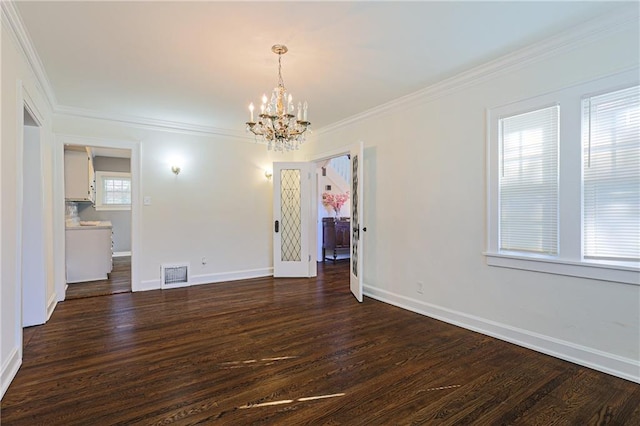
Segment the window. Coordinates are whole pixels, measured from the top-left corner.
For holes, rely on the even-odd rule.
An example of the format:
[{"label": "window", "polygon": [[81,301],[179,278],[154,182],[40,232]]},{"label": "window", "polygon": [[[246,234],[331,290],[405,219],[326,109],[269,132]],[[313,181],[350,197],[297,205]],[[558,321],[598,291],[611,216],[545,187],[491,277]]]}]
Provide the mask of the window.
[{"label": "window", "polygon": [[489,265],[599,279],[640,285],[640,89],[636,72],[623,72],[600,80],[575,86],[528,100],[490,109],[488,113],[488,204],[487,261]]},{"label": "window", "polygon": [[131,206],[131,177],[130,173],[111,172],[98,171],[96,174],[96,184],[97,188],[96,195],[96,210],[130,210]]},{"label": "window", "polygon": [[584,258],[620,261],[640,260],[640,93],[637,86],[627,89],[588,98],[583,101],[583,192]]},{"label": "window", "polygon": [[500,208],[499,215],[500,251],[528,252],[546,254],[557,254],[558,184],[558,106],[550,107],[500,119],[500,132],[501,154],[499,185]]}]

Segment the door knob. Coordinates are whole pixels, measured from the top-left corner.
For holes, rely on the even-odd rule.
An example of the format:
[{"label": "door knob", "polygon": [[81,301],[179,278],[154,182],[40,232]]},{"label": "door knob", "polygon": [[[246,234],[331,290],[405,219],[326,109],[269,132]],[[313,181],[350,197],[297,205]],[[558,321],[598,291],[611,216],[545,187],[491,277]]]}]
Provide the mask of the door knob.
[{"label": "door knob", "polygon": [[363,232],[366,232],[367,230],[367,228],[365,227],[363,227]]}]

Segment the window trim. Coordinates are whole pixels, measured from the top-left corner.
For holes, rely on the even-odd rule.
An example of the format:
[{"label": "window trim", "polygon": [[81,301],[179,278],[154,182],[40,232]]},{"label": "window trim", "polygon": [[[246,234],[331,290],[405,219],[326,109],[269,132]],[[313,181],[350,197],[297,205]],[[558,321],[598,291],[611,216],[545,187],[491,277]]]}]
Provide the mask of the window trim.
[{"label": "window trim", "polygon": [[[608,281],[640,286],[640,262],[609,262],[583,258],[582,247],[582,157],[581,131],[582,100],[587,97],[640,84],[638,77],[638,69],[629,70],[587,82],[580,83],[538,96],[499,106],[486,108],[486,212],[487,218],[486,249],[483,253],[489,266],[501,267]],[[504,117],[545,107],[556,103],[560,105],[560,141],[567,140],[571,142],[560,142],[559,233],[559,252],[554,256],[499,251],[499,161],[500,155],[499,120]]]},{"label": "window trim", "polygon": [[131,210],[131,204],[125,205],[117,205],[103,204],[103,179],[108,178],[127,178],[131,181],[131,173],[123,172],[97,171],[95,172],[96,184],[96,200],[94,204],[96,211],[127,211]]}]

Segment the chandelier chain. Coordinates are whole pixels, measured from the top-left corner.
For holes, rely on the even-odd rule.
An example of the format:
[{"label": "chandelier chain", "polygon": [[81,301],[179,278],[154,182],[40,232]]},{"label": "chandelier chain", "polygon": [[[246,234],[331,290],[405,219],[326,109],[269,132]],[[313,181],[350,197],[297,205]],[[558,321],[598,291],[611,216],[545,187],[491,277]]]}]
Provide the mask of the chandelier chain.
[{"label": "chandelier chain", "polygon": [[281,69],[281,63],[282,53],[279,53],[278,56],[278,74],[279,76],[278,85],[284,87],[283,79]]}]

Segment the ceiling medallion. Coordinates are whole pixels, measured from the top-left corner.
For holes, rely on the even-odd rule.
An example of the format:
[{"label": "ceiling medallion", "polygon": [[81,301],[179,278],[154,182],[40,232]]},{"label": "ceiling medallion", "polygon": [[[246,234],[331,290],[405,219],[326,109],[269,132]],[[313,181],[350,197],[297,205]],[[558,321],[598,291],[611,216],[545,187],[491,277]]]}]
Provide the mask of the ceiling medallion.
[{"label": "ceiling medallion", "polygon": [[252,132],[256,136],[256,140],[266,144],[269,150],[284,152],[298,149],[305,140],[305,134],[311,124],[308,120],[308,102],[298,102],[296,112],[292,95],[288,93],[284,85],[281,70],[281,58],[288,50],[287,46],[276,44],[271,49],[278,57],[278,85],[273,89],[270,100],[263,93],[258,122],[254,121],[254,103],[249,104],[250,116],[250,121],[246,123],[248,132]]}]

